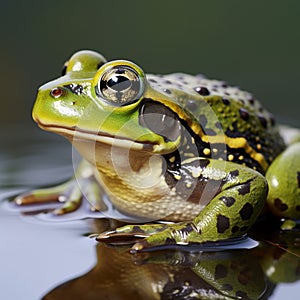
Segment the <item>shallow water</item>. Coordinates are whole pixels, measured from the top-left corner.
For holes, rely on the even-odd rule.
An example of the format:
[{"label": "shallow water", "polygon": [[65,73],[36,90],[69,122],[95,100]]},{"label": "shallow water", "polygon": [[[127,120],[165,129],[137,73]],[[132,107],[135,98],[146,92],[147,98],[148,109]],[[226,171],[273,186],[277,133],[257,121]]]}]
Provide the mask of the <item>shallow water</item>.
[{"label": "shallow water", "polygon": [[[252,250],[240,249],[204,253],[172,251],[162,251],[155,253],[136,255],[130,255],[127,247],[110,247],[96,243],[94,239],[87,238],[89,233],[102,231],[109,225],[106,220],[93,221],[92,219],[65,221],[43,218],[29,214],[21,214],[20,210],[7,202],[9,197],[34,187],[59,183],[72,175],[71,147],[60,138],[33,130],[27,133],[24,130],[20,136],[16,132],[3,134],[1,139],[0,160],[0,235],[1,239],[0,254],[0,299],[175,299],[193,299],[193,295],[210,295],[210,299],[230,299],[221,297],[220,290],[231,296],[230,287],[234,287],[239,293],[234,292],[235,296],[245,297],[245,292],[251,299],[298,299],[300,288],[299,232],[280,235],[270,231],[260,238],[269,240]],[[289,244],[288,251],[272,245],[271,241]]]}]

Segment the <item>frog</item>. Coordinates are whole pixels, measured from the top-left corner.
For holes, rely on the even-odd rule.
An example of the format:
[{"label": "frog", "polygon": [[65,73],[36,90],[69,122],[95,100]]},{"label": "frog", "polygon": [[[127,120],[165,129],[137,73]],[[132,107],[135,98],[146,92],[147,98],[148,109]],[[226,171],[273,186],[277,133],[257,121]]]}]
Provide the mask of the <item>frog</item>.
[{"label": "frog", "polygon": [[[17,205],[58,200],[65,203],[53,213],[58,215],[72,212],[82,205],[82,198],[87,199],[95,212],[107,210],[107,201],[131,220],[121,227],[98,234],[95,240],[106,243],[126,241],[133,243],[132,253],[154,250],[164,246],[168,247],[233,240],[243,237],[266,208],[279,217],[300,219],[300,135],[298,129],[288,130],[277,125],[275,118],[251,93],[230,85],[224,81],[208,79],[202,74],[195,75],[176,73],[163,75],[145,73],[142,68],[132,61],[121,59],[107,61],[102,54],[91,50],[82,50],[77,52],[65,63],[62,76],[43,85],[39,88],[32,114],[34,121],[43,129],[63,136],[68,139],[83,158],[71,180],[58,186],[36,190],[16,197]],[[292,138],[285,137],[287,131],[293,131]]]}]

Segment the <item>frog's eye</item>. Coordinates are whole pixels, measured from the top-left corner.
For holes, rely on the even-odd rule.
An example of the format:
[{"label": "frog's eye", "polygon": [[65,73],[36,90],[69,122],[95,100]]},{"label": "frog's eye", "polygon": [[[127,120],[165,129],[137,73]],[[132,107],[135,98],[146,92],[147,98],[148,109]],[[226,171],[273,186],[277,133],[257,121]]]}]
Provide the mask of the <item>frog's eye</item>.
[{"label": "frog's eye", "polygon": [[162,104],[151,101],[145,101],[141,108],[139,117],[139,121],[141,125],[148,128],[155,133],[164,137],[166,141],[175,141],[181,134],[182,130],[182,126],[180,121],[177,116],[171,109],[167,107]]},{"label": "frog's eye", "polygon": [[81,50],[83,51],[79,51],[72,55],[70,59],[66,61],[63,67],[62,72],[62,76],[63,76],[69,73],[84,72],[88,73],[89,72],[95,73],[100,67],[106,63],[106,59],[100,54],[96,52],[88,50]]},{"label": "frog's eye", "polygon": [[110,68],[106,68],[102,75],[100,77],[95,88],[97,95],[106,100],[112,105],[121,106],[129,104],[134,102],[138,100],[142,94],[144,89],[144,82],[143,78],[133,67],[125,65],[118,65]]}]

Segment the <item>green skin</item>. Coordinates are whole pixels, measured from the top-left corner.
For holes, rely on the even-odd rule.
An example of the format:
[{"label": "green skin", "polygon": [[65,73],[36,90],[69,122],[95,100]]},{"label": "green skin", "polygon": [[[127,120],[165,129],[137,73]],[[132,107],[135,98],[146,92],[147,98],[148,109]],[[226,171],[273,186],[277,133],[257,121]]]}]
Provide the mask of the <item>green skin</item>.
[{"label": "green skin", "polygon": [[[102,201],[103,194],[107,195],[114,206],[122,212],[142,220],[165,220],[177,223],[169,225],[128,225],[113,231],[100,234],[96,240],[107,242],[123,239],[140,239],[133,247],[133,252],[161,245],[199,243],[223,240],[243,236],[259,216],[267,200],[268,206],[275,215],[300,219],[300,170],[299,131],[295,129],[293,141],[289,147],[284,142],[272,117],[250,94],[233,87],[228,87],[224,82],[183,74],[172,74],[163,76],[147,75],[134,63],[122,60],[107,62],[102,55],[92,51],[81,51],[74,54],[65,66],[65,75],[40,87],[33,111],[33,118],[41,128],[60,134],[68,138],[85,160],[76,173],[76,180],[85,182],[80,188],[71,181],[53,189],[42,189],[18,197],[16,203],[21,204],[53,200],[66,194],[65,190],[71,190],[63,207],[54,212],[60,214],[75,210],[80,204],[81,199],[84,194],[95,210],[105,210],[106,206]],[[268,194],[268,179],[270,189]]]}]

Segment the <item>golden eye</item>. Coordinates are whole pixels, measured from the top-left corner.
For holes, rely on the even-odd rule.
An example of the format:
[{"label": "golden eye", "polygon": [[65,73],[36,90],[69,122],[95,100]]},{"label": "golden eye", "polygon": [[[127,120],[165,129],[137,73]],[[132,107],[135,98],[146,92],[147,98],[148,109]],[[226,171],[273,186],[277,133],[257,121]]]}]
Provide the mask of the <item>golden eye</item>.
[{"label": "golden eye", "polygon": [[135,69],[130,66],[123,65],[119,65],[106,69],[97,82],[96,91],[97,95],[106,100],[113,105],[119,106],[123,106],[134,102],[138,100],[141,96],[143,92],[144,88],[144,84],[143,77],[139,75]]}]

